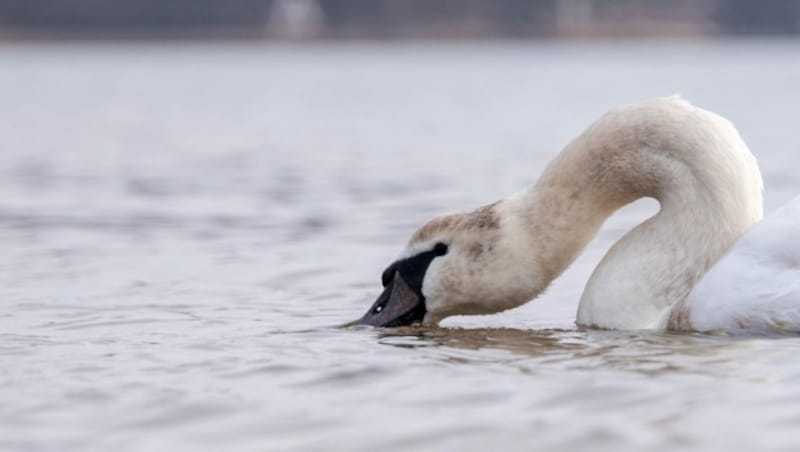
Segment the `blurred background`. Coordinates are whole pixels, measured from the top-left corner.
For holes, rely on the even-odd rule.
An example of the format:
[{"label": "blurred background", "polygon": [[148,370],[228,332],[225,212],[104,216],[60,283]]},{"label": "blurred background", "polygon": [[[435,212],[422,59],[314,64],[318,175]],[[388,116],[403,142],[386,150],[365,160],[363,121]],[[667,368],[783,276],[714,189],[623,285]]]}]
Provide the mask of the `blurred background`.
[{"label": "blurred background", "polygon": [[291,0],[112,0],[0,0],[0,39],[241,39],[256,40],[279,39],[410,39],[431,38],[452,39],[673,36],[766,35],[790,35],[800,33],[800,2],[793,0],[678,0],[666,2],[657,0]]},{"label": "blurred background", "polygon": [[446,319],[444,329],[401,331],[345,330],[334,327],[361,316],[380,291],[380,275],[418,226],[437,214],[485,205],[529,185],[566,143],[613,106],[676,93],[735,122],[764,172],[767,213],[800,193],[800,89],[800,0],[0,0],[0,451],[284,451],[657,450],[798,450],[797,409],[800,399],[799,340],[595,331],[575,328],[575,310],[590,272],[616,239],[658,210],[653,200],[641,200],[615,214],[572,267],[536,301],[496,316]]}]

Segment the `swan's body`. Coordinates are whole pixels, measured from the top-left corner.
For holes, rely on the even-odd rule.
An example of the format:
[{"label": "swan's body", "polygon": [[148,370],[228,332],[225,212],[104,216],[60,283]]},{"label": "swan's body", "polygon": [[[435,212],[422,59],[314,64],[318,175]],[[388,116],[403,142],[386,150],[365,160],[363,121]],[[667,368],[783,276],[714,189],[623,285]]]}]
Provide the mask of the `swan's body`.
[{"label": "swan's body", "polygon": [[800,197],[796,197],[750,230],[734,246],[732,250],[716,263],[694,288],[687,299],[677,304],[672,310],[663,328],[673,330],[748,332],[800,332]]},{"label": "swan's body", "polygon": [[755,159],[729,121],[672,96],[610,111],[570,143],[543,173],[536,185],[479,210],[436,218],[415,233],[402,257],[383,275],[386,291],[362,320],[363,324],[394,325],[416,320],[435,324],[448,315],[494,313],[517,306],[537,297],[573,261],[612,213],[640,197],[654,197],[661,204],[660,212],[629,232],[612,247],[592,274],[582,296],[576,321],[580,324],[615,329],[762,331],[800,329],[800,198],[754,229],[703,279],[708,270],[762,217],[762,178]]}]

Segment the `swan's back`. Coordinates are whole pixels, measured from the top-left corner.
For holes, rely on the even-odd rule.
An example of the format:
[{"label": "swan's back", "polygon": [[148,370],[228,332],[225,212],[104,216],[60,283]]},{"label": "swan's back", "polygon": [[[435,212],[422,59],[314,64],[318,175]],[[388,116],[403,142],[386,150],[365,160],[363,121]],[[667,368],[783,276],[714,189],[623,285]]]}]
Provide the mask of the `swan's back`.
[{"label": "swan's back", "polygon": [[672,315],[670,328],[679,329],[693,329],[698,331],[761,332],[800,332],[800,197],[797,197],[756,225],[738,241],[728,254],[723,257],[701,280],[691,293],[686,302],[678,305]]}]

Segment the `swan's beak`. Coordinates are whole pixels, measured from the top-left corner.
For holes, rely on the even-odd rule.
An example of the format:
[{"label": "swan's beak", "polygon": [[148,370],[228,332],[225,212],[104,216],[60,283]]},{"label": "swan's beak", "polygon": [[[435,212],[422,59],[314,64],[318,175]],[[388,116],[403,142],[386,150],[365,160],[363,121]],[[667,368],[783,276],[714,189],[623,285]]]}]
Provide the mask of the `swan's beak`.
[{"label": "swan's beak", "polygon": [[367,325],[379,327],[390,327],[405,326],[422,322],[426,313],[426,309],[423,296],[411,288],[402,277],[399,272],[395,272],[395,276],[365,315],[355,323],[362,325]]}]

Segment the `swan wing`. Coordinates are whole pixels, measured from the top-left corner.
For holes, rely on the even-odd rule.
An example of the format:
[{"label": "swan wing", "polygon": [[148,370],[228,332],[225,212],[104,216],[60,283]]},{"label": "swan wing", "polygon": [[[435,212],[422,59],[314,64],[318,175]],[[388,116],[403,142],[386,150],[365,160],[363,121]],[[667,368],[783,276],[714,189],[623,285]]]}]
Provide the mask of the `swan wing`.
[{"label": "swan wing", "polygon": [[734,246],[701,280],[690,294],[684,307],[688,311],[691,328],[698,331],[714,331],[770,333],[779,332],[800,332],[800,195],[752,228]]}]

